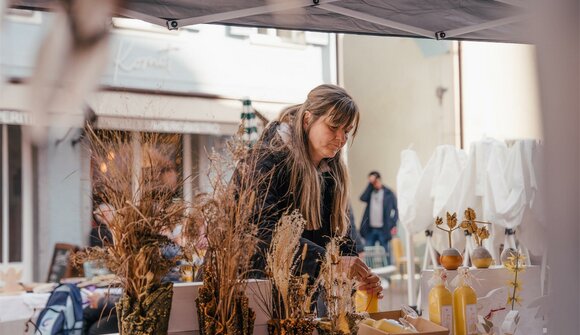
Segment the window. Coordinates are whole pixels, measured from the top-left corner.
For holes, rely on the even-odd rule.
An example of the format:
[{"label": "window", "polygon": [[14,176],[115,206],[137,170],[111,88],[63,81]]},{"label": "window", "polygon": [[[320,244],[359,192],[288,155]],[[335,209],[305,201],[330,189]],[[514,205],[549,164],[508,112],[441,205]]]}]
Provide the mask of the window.
[{"label": "window", "polygon": [[0,264],[17,263],[23,261],[22,244],[22,227],[23,223],[22,216],[22,205],[23,201],[22,190],[22,135],[20,126],[2,124],[0,127],[0,146],[1,150],[0,169],[1,180],[0,199],[0,213],[1,217],[0,240]]},{"label": "window", "polygon": [[107,175],[112,173],[111,166],[115,166],[115,170],[123,170],[122,174],[128,176],[133,175],[133,169],[138,168],[141,176],[146,175],[151,172],[153,166],[161,167],[161,174],[159,181],[161,187],[170,187],[175,189],[175,197],[179,198],[183,196],[183,191],[177,183],[181,179],[182,171],[182,140],[180,134],[166,134],[146,132],[127,132],[104,130],[97,130],[97,136],[105,143],[112,143],[110,152],[102,157],[91,157],[91,177],[93,188],[93,210],[99,204],[108,201],[104,198],[102,188],[107,187],[118,187],[120,192],[125,187],[131,187],[133,192],[139,192],[138,177],[137,175],[130,181],[131,185],[122,185],[118,183],[113,185],[102,185],[101,181],[106,180]]},{"label": "window", "polygon": [[[93,200],[93,210],[102,202],[108,202],[103,196],[101,189],[105,185],[99,185],[99,180],[103,179],[104,174],[110,173],[109,166],[123,161],[127,170],[126,174],[131,175],[136,165],[132,163],[136,158],[139,163],[140,173],[144,174],[148,173],[151,167],[151,160],[160,161],[167,165],[167,169],[162,169],[161,186],[176,186],[174,196],[192,202],[194,195],[200,192],[211,192],[210,177],[207,173],[210,165],[208,155],[213,150],[222,154],[226,152],[226,143],[232,136],[191,134],[166,134],[146,132],[124,132],[105,130],[98,130],[97,134],[103,142],[112,141],[117,142],[120,136],[122,142],[119,149],[103,158],[91,157],[91,173]],[[156,144],[152,144],[151,137],[157,137]],[[183,177],[183,185],[179,184]]]}]

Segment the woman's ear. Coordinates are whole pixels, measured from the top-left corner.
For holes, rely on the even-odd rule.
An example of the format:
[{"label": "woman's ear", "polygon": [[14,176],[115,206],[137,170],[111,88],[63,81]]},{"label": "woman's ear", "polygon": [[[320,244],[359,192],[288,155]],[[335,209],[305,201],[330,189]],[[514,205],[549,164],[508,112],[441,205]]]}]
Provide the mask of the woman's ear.
[{"label": "woman's ear", "polygon": [[312,117],[312,113],[308,111],[305,111],[303,119],[303,128],[305,129],[309,128],[308,127],[311,122]]}]

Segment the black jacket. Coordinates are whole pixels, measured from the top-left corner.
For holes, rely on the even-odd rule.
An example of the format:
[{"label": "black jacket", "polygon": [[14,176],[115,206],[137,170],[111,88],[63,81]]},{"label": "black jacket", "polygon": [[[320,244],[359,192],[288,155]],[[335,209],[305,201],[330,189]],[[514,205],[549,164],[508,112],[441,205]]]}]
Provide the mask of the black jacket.
[{"label": "black jacket", "polygon": [[[265,175],[272,172],[271,177],[263,181],[259,187],[259,204],[263,201],[263,205],[255,216],[258,227],[258,235],[260,239],[259,250],[254,259],[254,269],[260,271],[265,270],[265,261],[264,257],[269,249],[274,228],[282,215],[295,209],[296,200],[293,194],[289,192],[290,176],[290,170],[285,159],[287,153],[281,152],[273,152],[267,149],[269,143],[275,139],[280,140],[276,130],[277,122],[267,128],[263,137],[262,149],[255,149],[254,154],[259,151],[259,158],[256,164],[256,172],[260,175]],[[308,274],[312,280],[318,276],[320,266],[319,262],[324,256],[326,246],[332,235],[331,226],[332,200],[334,180],[329,173],[322,173],[323,183],[321,217],[321,228],[317,230],[305,230],[300,240],[300,252],[304,244],[308,244],[306,260],[302,266],[298,266],[297,270]],[[347,232],[344,243],[340,246],[342,255],[357,256],[354,243]]]},{"label": "black jacket", "polygon": [[[392,239],[391,233],[391,229],[396,226],[398,219],[397,199],[394,193],[388,187],[382,186],[382,192],[384,192],[383,199],[383,222],[382,231],[388,240]],[[366,239],[370,230],[370,217],[371,195],[374,189],[371,183],[369,184],[361,196],[360,200],[367,203],[361,223],[360,233],[362,237]]]}]

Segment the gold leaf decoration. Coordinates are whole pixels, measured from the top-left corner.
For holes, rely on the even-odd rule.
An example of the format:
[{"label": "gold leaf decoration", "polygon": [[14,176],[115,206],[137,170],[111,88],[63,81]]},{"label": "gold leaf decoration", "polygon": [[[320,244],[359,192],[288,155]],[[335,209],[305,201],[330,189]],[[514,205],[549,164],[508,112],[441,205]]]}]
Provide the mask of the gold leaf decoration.
[{"label": "gold leaf decoration", "polygon": [[450,229],[452,229],[456,227],[457,225],[457,217],[456,213],[450,214],[448,211],[447,213],[447,224]]},{"label": "gold leaf decoration", "polygon": [[465,217],[465,220],[472,221],[476,220],[476,215],[475,211],[471,208],[467,208],[464,213]]}]

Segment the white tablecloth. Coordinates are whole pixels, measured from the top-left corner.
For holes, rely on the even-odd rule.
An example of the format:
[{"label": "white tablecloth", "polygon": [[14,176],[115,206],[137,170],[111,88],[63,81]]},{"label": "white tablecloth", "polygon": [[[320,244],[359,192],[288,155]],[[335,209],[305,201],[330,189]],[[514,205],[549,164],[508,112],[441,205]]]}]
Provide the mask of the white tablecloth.
[{"label": "white tablecloth", "polygon": [[25,294],[13,295],[0,295],[0,322],[4,322],[27,319],[33,316],[35,310],[40,310],[45,306],[50,294],[48,293],[23,293]]}]

